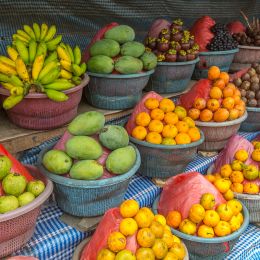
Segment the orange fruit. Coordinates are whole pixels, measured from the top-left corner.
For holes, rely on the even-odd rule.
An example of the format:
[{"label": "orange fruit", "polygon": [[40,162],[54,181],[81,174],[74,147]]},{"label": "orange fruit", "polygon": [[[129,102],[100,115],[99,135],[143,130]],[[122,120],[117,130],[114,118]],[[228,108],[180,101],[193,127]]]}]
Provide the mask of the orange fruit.
[{"label": "orange fruit", "polygon": [[208,122],[211,121],[211,120],[213,116],[213,114],[211,110],[207,109],[203,109],[200,114],[200,120],[204,122]]},{"label": "orange fruit", "polygon": [[230,80],[229,74],[226,72],[220,72],[219,78],[225,81],[223,82],[226,84],[230,83],[229,82],[229,78]]},{"label": "orange fruit", "polygon": [[118,252],[124,249],[125,249],[126,245],[126,237],[121,233],[116,231],[111,233],[110,234],[108,238],[107,243],[109,249],[114,252]]},{"label": "orange fruit", "polygon": [[[182,243],[181,242],[180,238],[176,237],[178,236],[172,235],[173,237],[174,242],[178,243]],[[170,230],[170,232],[171,232],[171,231]]]},{"label": "orange fruit", "polygon": [[192,205],[192,206],[189,211],[189,219],[194,223],[199,223],[204,219],[205,213],[205,209],[199,204],[196,204]]},{"label": "orange fruit", "polygon": [[123,219],[122,219],[120,223],[119,230],[124,236],[130,236],[134,234],[138,230],[138,226],[136,222],[133,218],[125,218]]},{"label": "orange fruit", "polygon": [[226,121],[229,117],[229,111],[225,108],[219,108],[216,112],[215,110],[213,117],[214,121],[218,122],[222,122]]},{"label": "orange fruit", "polygon": [[232,216],[232,217],[229,222],[230,227],[232,232],[234,232],[240,228],[241,227],[240,218],[241,217],[236,216]]},{"label": "orange fruit", "polygon": [[119,208],[120,210],[120,214],[125,218],[131,218],[135,216],[138,213],[139,209],[139,205],[137,201],[132,199],[128,199],[130,200],[126,200],[122,203],[121,204]]},{"label": "orange fruit", "polygon": [[234,192],[239,193],[243,193],[243,184],[239,183],[232,183],[230,189]]},{"label": "orange fruit", "polygon": [[204,176],[209,182],[213,183],[215,180],[215,176],[211,174],[206,175]]},{"label": "orange fruit", "polygon": [[175,228],[175,229],[179,227],[180,224],[182,219],[181,214],[179,211],[170,211],[167,216],[166,218],[166,222],[170,227]]},{"label": "orange fruit", "polygon": [[245,162],[248,158],[248,156],[249,156],[247,151],[245,149],[241,149],[237,151],[236,150],[235,156],[234,154],[235,159],[241,161],[241,162]]},{"label": "orange fruit", "polygon": [[166,243],[161,239],[155,239],[155,241],[152,247],[152,249],[156,258],[158,259],[162,259],[167,255],[168,251],[168,247]]},{"label": "orange fruit", "polygon": [[183,121],[178,121],[175,125],[179,133],[187,133],[189,129],[189,127],[188,123],[187,123]]},{"label": "orange fruit", "polygon": [[182,232],[189,235],[194,235],[196,232],[196,224],[195,224],[191,221],[189,219],[185,219],[180,223],[179,230]]},{"label": "orange fruit", "polygon": [[203,207],[204,209],[208,210],[213,209],[213,208],[215,204],[215,198],[213,194],[209,193],[205,193],[201,196],[200,203]]},{"label": "orange fruit", "polygon": [[161,109],[157,108],[153,109],[150,113],[151,118],[155,120],[163,120],[164,118],[164,113]]},{"label": "orange fruit", "polygon": [[152,247],[155,241],[155,236],[151,229],[149,228],[140,228],[138,232],[136,237],[138,244],[142,247]]},{"label": "orange fruit", "polygon": [[148,125],[149,125],[151,119],[149,114],[145,112],[142,112],[140,113],[136,116],[135,121],[136,125],[140,126],[144,126],[144,127]]},{"label": "orange fruit", "polygon": [[235,102],[233,98],[234,97],[227,97],[223,99],[222,103],[222,107],[227,108],[229,110],[234,108]]},{"label": "orange fruit", "polygon": [[146,137],[146,141],[150,143],[157,144],[161,144],[162,140],[162,137],[159,133],[155,132],[149,132]]},{"label": "orange fruit", "polygon": [[175,260],[180,259],[172,252],[168,251],[168,252],[164,258],[162,259],[167,260]]},{"label": "orange fruit", "polygon": [[259,188],[257,184],[253,183],[245,183],[243,186],[243,192],[249,194],[258,194],[259,192]]},{"label": "orange fruit", "polygon": [[221,99],[223,95],[222,92],[222,90],[220,88],[216,87],[213,86],[210,90],[210,93],[209,94],[212,99]]},{"label": "orange fruit", "polygon": [[174,111],[175,107],[175,105],[173,101],[167,98],[163,98],[159,103],[159,108],[166,113],[169,112],[170,112]]},{"label": "orange fruit", "polygon": [[219,215],[218,214],[215,210],[206,210],[204,219],[203,220],[204,224],[210,227],[214,227],[219,223],[220,219]]},{"label": "orange fruit", "polygon": [[230,208],[231,207],[232,210],[234,215],[236,215],[240,212],[241,212],[243,207],[242,206],[242,205],[239,200],[235,199],[233,199],[228,201],[227,200],[227,204]]},{"label": "orange fruit", "polygon": [[135,254],[131,251],[127,249],[125,249],[117,253],[115,260],[131,259],[134,260],[136,259]]},{"label": "orange fruit", "polygon": [[220,104],[218,100],[216,99],[209,99],[207,102],[207,108],[212,111],[214,112],[215,111],[220,107]]},{"label": "orange fruit", "polygon": [[245,106],[243,105],[236,105],[233,107],[239,111],[239,117],[241,117],[245,112]]},{"label": "orange fruit", "polygon": [[205,108],[206,106],[206,100],[203,98],[197,98],[194,100],[193,107],[200,110],[201,110]]},{"label": "orange fruit", "polygon": [[260,149],[258,149],[260,148],[256,149],[252,152],[251,156],[254,161],[259,162],[260,162]]},{"label": "orange fruit", "polygon": [[135,138],[139,140],[144,140],[147,134],[147,131],[145,127],[141,126],[136,126],[132,131],[131,135]]},{"label": "orange fruit", "polygon": [[182,243],[177,243],[175,242],[171,248],[170,251],[170,253],[173,253],[175,257],[175,258],[172,259],[184,259],[184,258],[186,254],[185,249]]},{"label": "orange fruit", "polygon": [[188,133],[188,134],[190,137],[192,142],[198,141],[201,137],[201,135],[199,129],[196,127],[191,127],[193,128],[189,128]]},{"label": "orange fruit", "polygon": [[227,201],[233,199],[234,198],[234,194],[232,190],[230,189],[225,193],[223,195],[224,197]]},{"label": "orange fruit", "polygon": [[224,88],[223,91],[223,96],[224,98],[228,97],[232,97],[234,94],[234,89],[231,87],[228,86]]},{"label": "orange fruit", "polygon": [[241,97],[237,95],[232,96],[233,100],[234,98],[234,103],[236,104],[240,104]]},{"label": "orange fruit", "polygon": [[190,110],[189,108],[188,115],[188,116],[194,120],[197,120],[199,118],[200,114],[200,110],[196,108],[191,108]]},{"label": "orange fruit", "polygon": [[190,128],[193,127],[195,127],[195,123],[193,119],[187,116],[188,117],[183,118],[182,121],[186,122]]},{"label": "orange fruit", "polygon": [[213,228],[206,225],[201,225],[200,227],[199,225],[198,231],[197,233],[199,237],[208,238],[213,238],[214,236],[214,232]]},{"label": "orange fruit", "polygon": [[244,176],[242,172],[240,171],[233,171],[230,176],[230,181],[231,179],[232,183],[242,183],[244,180]]},{"label": "orange fruit", "polygon": [[218,78],[215,82],[214,80],[213,87],[217,87],[221,89],[224,89],[225,85],[225,81],[224,80],[219,78],[219,80]]},{"label": "orange fruit", "polygon": [[151,224],[150,228],[151,230],[154,234],[156,238],[162,238],[164,232],[164,228],[163,225],[156,221],[153,221]]},{"label": "orange fruit", "polygon": [[171,232],[172,231],[164,231],[162,238],[162,240],[166,243],[168,248],[171,248],[173,244],[175,241],[173,236]]},{"label": "orange fruit", "polygon": [[213,80],[215,80],[219,78],[220,76],[220,72],[221,74],[219,67],[215,66],[211,66],[208,71],[208,79]]},{"label": "orange fruit", "polygon": [[216,180],[217,179],[221,179],[223,177],[219,174],[221,173],[215,173],[213,174]]},{"label": "orange fruit", "polygon": [[106,248],[104,248],[100,250],[97,256],[97,260],[114,260],[116,255],[113,252]]},{"label": "orange fruit", "polygon": [[231,165],[233,171],[242,171],[244,166],[243,162],[242,162],[238,160],[234,160]]},{"label": "orange fruit", "polygon": [[174,138],[173,138],[165,137],[167,138],[163,138],[161,144],[166,145],[176,145],[176,142]]},{"label": "orange fruit", "polygon": [[141,247],[137,249],[135,256],[136,256],[136,260],[141,260],[145,259],[150,260],[154,260],[155,258],[155,256],[152,249],[151,248],[147,248]]},{"label": "orange fruit", "polygon": [[234,120],[238,118],[239,116],[239,110],[238,110],[234,108],[230,110],[229,111],[229,116],[228,120]]},{"label": "orange fruit", "polygon": [[179,121],[178,116],[176,113],[172,112],[169,112],[165,114],[164,119],[165,123],[168,124],[175,124]]},{"label": "orange fruit", "polygon": [[231,165],[227,164],[226,164],[222,166],[220,170],[220,173],[222,177],[227,178],[231,175],[232,171]]},{"label": "orange fruit", "polygon": [[231,83],[228,83],[226,87],[231,88],[235,93],[235,91],[237,88],[234,84],[230,82]]},{"label": "orange fruit", "polygon": [[156,214],[154,217],[154,221],[156,221],[163,225],[164,227],[166,224],[166,219],[163,215],[159,214]]},{"label": "orange fruit", "polygon": [[241,97],[241,93],[239,89],[237,88],[235,88],[234,92],[234,96],[238,96],[240,98]]},{"label": "orange fruit", "polygon": [[147,99],[146,99],[144,104],[147,109],[152,110],[159,107],[159,101],[157,99],[153,98],[149,98]]},{"label": "orange fruit", "polygon": [[218,179],[214,182],[214,186],[222,193],[225,193],[226,192],[230,189],[231,183],[229,180],[221,178],[222,179]]},{"label": "orange fruit", "polygon": [[164,126],[162,122],[159,120],[154,119],[153,121],[152,119],[148,126],[149,131],[154,132],[161,133],[163,129]]},{"label": "orange fruit", "polygon": [[148,213],[142,210],[139,210],[135,217],[134,218],[137,223],[138,227],[141,228],[148,228],[151,224],[153,220],[149,215]]},{"label": "orange fruit", "polygon": [[239,218],[240,222],[240,224],[243,224],[244,218],[242,213],[240,213],[242,212],[238,213],[237,217]]},{"label": "orange fruit", "polygon": [[218,205],[218,206],[216,210],[220,217],[220,220],[228,221],[232,218],[233,214],[233,212],[231,208],[225,203]]},{"label": "orange fruit", "polygon": [[176,126],[174,125],[166,125],[163,127],[162,136],[165,137],[173,138],[178,134],[178,130]]},{"label": "orange fruit", "polygon": [[175,138],[176,144],[179,145],[183,144],[187,144],[191,143],[191,139],[189,135],[186,133],[178,133],[176,137]]},{"label": "orange fruit", "polygon": [[146,207],[142,207],[139,211],[140,212],[145,212],[148,216],[151,221],[155,220],[154,219],[154,215],[150,208]]},{"label": "orange fruit", "polygon": [[185,108],[181,106],[176,106],[174,110],[174,111],[178,116],[179,120],[181,120],[187,116],[187,112]]},{"label": "orange fruit", "polygon": [[214,231],[216,235],[220,237],[229,235],[230,233],[231,235],[231,228],[228,222],[224,221],[219,221],[219,223],[214,227]]}]

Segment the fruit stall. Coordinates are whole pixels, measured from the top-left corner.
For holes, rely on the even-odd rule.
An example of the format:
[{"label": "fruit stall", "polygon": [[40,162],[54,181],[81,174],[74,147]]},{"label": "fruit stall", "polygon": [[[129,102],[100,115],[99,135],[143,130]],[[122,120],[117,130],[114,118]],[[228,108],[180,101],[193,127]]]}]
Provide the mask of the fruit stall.
[{"label": "fruit stall", "polygon": [[71,259],[76,260],[141,260],[236,259],[243,260],[260,259],[260,37],[259,2],[255,1],[196,1],[191,5],[189,1],[112,1],[69,1],[18,1],[17,5],[1,2],[0,56],[0,259],[9,260]]}]

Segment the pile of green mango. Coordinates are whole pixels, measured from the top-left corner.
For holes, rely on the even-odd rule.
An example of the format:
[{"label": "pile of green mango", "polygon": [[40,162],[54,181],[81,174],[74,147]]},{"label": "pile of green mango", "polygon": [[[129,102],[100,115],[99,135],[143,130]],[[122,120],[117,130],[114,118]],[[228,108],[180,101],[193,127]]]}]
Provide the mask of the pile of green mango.
[{"label": "pile of green mango", "polygon": [[121,74],[134,74],[139,73],[143,71],[148,71],[154,69],[157,65],[157,59],[155,55],[151,52],[145,51],[145,46],[141,43],[134,41],[135,37],[135,33],[133,29],[129,26],[125,25],[119,25],[109,30],[104,34],[104,38],[96,42],[91,46],[90,51],[90,55],[91,57],[88,61],[88,71],[90,72],[102,74],[109,74],[115,71]]},{"label": "pile of green mango", "polygon": [[[115,125],[105,125],[105,117],[101,112],[91,111],[79,115],[69,124],[68,131],[73,136],[66,141],[64,151],[52,149],[44,154],[42,162],[44,167],[51,173],[61,175],[69,173],[70,177],[74,179],[85,180],[96,180],[101,178],[104,173],[104,167],[112,174],[123,174],[127,172],[132,168],[136,161],[136,152],[133,146],[129,145],[129,135],[123,127]],[[104,166],[100,164],[99,159],[104,155],[103,147],[107,148],[110,152],[106,159]]]}]

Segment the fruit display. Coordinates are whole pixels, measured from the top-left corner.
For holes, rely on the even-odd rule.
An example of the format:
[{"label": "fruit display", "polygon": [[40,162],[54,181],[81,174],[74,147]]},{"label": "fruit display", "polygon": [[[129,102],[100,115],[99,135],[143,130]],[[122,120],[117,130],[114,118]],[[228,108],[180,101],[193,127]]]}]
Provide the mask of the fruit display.
[{"label": "fruit display", "polygon": [[181,213],[178,211],[170,211],[166,218],[166,222],[169,226],[182,232],[186,234],[200,237],[207,238],[223,237],[231,234],[239,229],[243,223],[244,219],[242,212],[242,204],[236,199],[230,199],[225,203],[215,205],[215,198],[213,194],[209,193],[204,193],[200,199],[200,203],[196,204],[193,204],[189,210],[188,218],[182,219]]},{"label": "fruit display", "polygon": [[40,180],[34,180],[28,181],[25,176],[19,173],[14,173],[10,171],[13,166],[13,164],[9,157],[1,154],[0,159],[0,189],[2,186],[2,192],[0,191],[0,214],[3,214],[24,206],[30,203],[43,192],[45,188],[45,184]]},{"label": "fruit display", "polygon": [[135,37],[135,33],[133,29],[129,26],[125,25],[118,25],[106,31],[104,35],[104,38],[97,41],[91,46],[89,52],[91,57],[88,60],[88,71],[95,73],[106,74],[133,74],[140,73],[144,71],[148,71],[153,69],[157,66],[157,61],[156,56],[151,53],[145,51],[145,46],[141,43],[134,41]]},{"label": "fruit display", "polygon": [[215,66],[211,66],[208,71],[208,78],[211,82],[209,92],[206,98],[198,97],[194,99],[193,103],[193,107],[188,110],[188,116],[195,120],[206,122],[222,122],[230,120],[234,120],[239,118],[243,116],[245,112],[245,103],[241,97],[241,93],[238,88],[234,84],[229,82],[229,75],[225,72],[221,72],[219,68]]},{"label": "fruit display", "polygon": [[[102,260],[113,259],[117,260],[124,259],[134,260],[155,259],[163,259],[167,260],[174,259],[178,259],[182,260],[186,255],[185,247],[184,246],[179,238],[171,233],[170,227],[166,224],[166,220],[164,216],[160,215],[154,215],[150,209],[146,207],[139,208],[138,203],[134,200],[125,200],[120,206],[120,213],[122,217],[119,226],[119,230],[110,233],[107,240],[106,246],[99,251],[96,260]],[[133,237],[139,248],[134,252],[133,252],[126,248],[128,237]]]},{"label": "fruit display", "polygon": [[248,70],[247,72],[240,77],[235,79],[234,80],[233,82],[240,91],[241,93],[241,98],[246,104],[246,106],[251,107],[260,107],[260,64],[256,63],[254,63]]},{"label": "fruit display", "polygon": [[145,44],[148,50],[153,52],[157,57],[158,62],[181,62],[193,60],[197,58],[199,50],[199,46],[195,43],[194,37],[189,30],[184,29],[183,22],[181,19],[175,19],[170,26],[161,30],[157,38],[152,37],[148,36],[145,41]]},{"label": "fruit display", "polygon": [[[134,165],[137,157],[135,149],[129,143],[129,138],[127,132],[123,127],[115,125],[108,125],[104,126],[105,122],[105,117],[101,112],[91,111],[79,115],[68,125],[69,138],[65,140],[64,149],[59,148],[50,150],[44,154],[42,162],[45,168],[52,173],[59,175],[70,174],[64,176],[75,179],[86,180],[96,180],[103,177],[111,177],[128,172]],[[108,170],[109,174],[106,173]]]},{"label": "fruit display", "polygon": [[81,63],[81,51],[78,46],[72,47],[68,44],[62,43],[62,35],[56,35],[56,25],[49,26],[45,23],[41,25],[34,23],[32,27],[28,25],[24,25],[22,30],[18,29],[16,34],[13,35],[13,40],[12,45],[8,45],[6,49],[8,56],[0,55],[0,84],[10,92],[10,96],[5,99],[3,103],[4,109],[9,109],[13,107],[21,101],[23,97],[30,93],[44,93],[52,100],[58,102],[66,101],[68,97],[63,91],[80,84],[83,76],[86,70],[86,63]]},{"label": "fruit display", "polygon": [[181,106],[176,106],[174,102],[168,98],[164,98],[160,101],[155,98],[147,98],[144,103],[147,112],[144,111],[137,114],[135,118],[135,125],[136,125],[133,129],[131,134],[134,138],[154,144],[171,145],[178,145],[187,144],[198,141],[201,137],[199,129],[195,127],[195,123],[192,118],[187,116],[187,112],[185,108]]}]

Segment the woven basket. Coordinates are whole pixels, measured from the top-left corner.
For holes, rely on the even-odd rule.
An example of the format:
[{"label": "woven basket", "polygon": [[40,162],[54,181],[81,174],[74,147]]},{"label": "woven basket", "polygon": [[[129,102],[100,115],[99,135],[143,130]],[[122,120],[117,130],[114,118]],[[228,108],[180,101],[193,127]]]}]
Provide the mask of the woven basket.
[{"label": "woven basket", "polygon": [[142,163],[140,167],[139,173],[144,176],[148,176],[148,177],[165,179],[176,175],[182,172],[191,161],[195,158],[197,151],[198,146],[203,143],[204,139],[204,135],[201,131],[201,138],[197,141],[189,144],[181,145],[162,145],[154,144],[143,141],[138,140],[130,136],[131,142],[135,144],[139,151],[141,155],[141,159]]},{"label": "woven basket", "polygon": [[240,130],[242,131],[251,132],[255,132],[260,130],[260,108],[250,107],[245,108],[247,109],[248,116],[246,120],[241,124]]},{"label": "woven basket", "polygon": [[[245,205],[243,205],[243,209],[244,221],[240,228],[240,229],[229,235],[224,237],[208,238],[203,238],[195,236],[188,235],[181,232],[175,229],[171,228],[173,234],[181,238],[185,244],[188,250],[191,259],[198,260],[202,259],[205,260],[221,260],[225,258],[231,251],[233,247],[238,240],[242,233],[245,231],[249,224],[249,213]],[[153,203],[153,212],[158,215],[157,208],[159,200],[159,195]]]},{"label": "woven basket", "polygon": [[196,64],[193,76],[194,79],[198,80],[202,78],[208,78],[208,69],[212,66],[217,66],[219,67],[221,71],[225,71],[228,72],[231,64],[233,60],[234,56],[239,50],[240,49],[232,49],[234,50],[221,51],[217,51],[203,52],[199,53],[199,57],[200,59],[199,63]]},{"label": "woven basket", "polygon": [[89,84],[85,89],[85,95],[87,99],[88,103],[98,108],[112,110],[119,110],[131,108],[135,106],[142,97],[142,91],[146,85],[148,81],[151,74],[155,72],[153,70],[142,73],[126,75],[110,74],[100,74],[88,72],[91,79]]},{"label": "woven basket", "polygon": [[154,91],[161,94],[172,93],[177,93],[182,92],[186,90],[191,79],[196,63],[199,62],[199,58],[191,61],[183,62],[159,62],[155,70],[155,73],[151,76],[147,86],[146,86],[145,90],[150,91]]},{"label": "woven basket", "polygon": [[38,158],[38,167],[42,173],[54,182],[54,190],[55,198],[59,207],[65,212],[75,216],[84,217],[89,217],[98,216],[104,214],[107,209],[118,206],[123,201],[125,193],[132,176],[136,173],[140,166],[141,161],[139,152],[134,145],[137,156],[135,164],[127,173],[110,178],[99,180],[92,180],[88,181],[82,180],[77,180],[56,175],[46,170],[42,164],[43,155],[48,151],[53,148],[55,144],[51,143],[42,150]]},{"label": "woven basket", "polygon": [[11,254],[16,251],[29,241],[33,234],[36,223],[37,218],[40,213],[41,206],[48,198],[51,194],[53,190],[53,183],[44,176],[34,167],[29,165],[25,167],[28,169],[32,176],[43,181],[45,183],[46,187],[42,194],[41,194],[32,202],[24,206],[17,209],[4,214],[0,214],[0,258],[4,257]]}]

